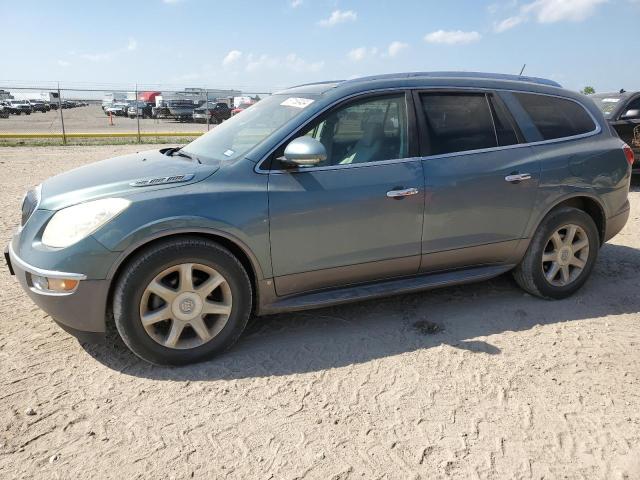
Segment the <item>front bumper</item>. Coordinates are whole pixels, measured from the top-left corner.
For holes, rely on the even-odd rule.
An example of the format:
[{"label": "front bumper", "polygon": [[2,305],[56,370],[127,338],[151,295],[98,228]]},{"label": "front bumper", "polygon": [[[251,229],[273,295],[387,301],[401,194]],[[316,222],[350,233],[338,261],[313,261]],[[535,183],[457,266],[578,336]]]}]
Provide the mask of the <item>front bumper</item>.
[{"label": "front bumper", "polygon": [[[48,314],[66,331],[72,334],[82,341],[97,341],[104,338],[106,318],[107,302],[109,291],[109,280],[88,280],[81,274],[46,270],[30,265],[18,257],[10,245],[5,251],[5,256],[9,269],[16,277],[21,286],[34,303]],[[50,278],[75,278],[79,280],[78,287],[70,293],[46,293],[38,290],[34,287],[31,278],[32,274]]]}]

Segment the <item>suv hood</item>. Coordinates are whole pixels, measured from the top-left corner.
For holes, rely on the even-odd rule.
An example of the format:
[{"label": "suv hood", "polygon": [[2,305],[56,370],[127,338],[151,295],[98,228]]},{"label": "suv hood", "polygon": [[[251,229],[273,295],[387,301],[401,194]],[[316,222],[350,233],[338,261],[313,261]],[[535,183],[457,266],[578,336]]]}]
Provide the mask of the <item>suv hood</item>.
[{"label": "suv hood", "polygon": [[220,163],[212,164],[201,164],[194,160],[178,156],[168,156],[162,153],[164,149],[147,151],[116,157],[84,166],[50,178],[42,184],[40,209],[49,210],[58,210],[75,204],[106,197],[123,196],[149,191],[189,185],[203,180],[217,171],[220,167]]}]

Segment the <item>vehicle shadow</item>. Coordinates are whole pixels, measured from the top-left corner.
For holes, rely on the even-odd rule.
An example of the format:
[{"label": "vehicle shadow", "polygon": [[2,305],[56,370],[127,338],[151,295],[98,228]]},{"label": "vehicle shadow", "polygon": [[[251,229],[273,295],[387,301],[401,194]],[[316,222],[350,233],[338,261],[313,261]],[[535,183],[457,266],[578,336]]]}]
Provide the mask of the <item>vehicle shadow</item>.
[{"label": "vehicle shadow", "polygon": [[337,368],[445,345],[483,355],[499,355],[503,352],[487,338],[495,334],[528,330],[540,325],[557,324],[606,316],[640,312],[640,297],[628,286],[640,284],[640,250],[618,245],[605,245],[601,251],[593,276],[581,291],[571,298],[560,301],[545,301],[523,293],[508,274],[485,282],[304,312],[283,314],[253,319],[238,344],[228,352],[209,362],[178,368],[152,366],[134,356],[123,344],[114,329],[109,332],[106,343],[84,345],[85,350],[98,361],[112,369],[134,376],[160,380],[219,380],[299,374]]}]

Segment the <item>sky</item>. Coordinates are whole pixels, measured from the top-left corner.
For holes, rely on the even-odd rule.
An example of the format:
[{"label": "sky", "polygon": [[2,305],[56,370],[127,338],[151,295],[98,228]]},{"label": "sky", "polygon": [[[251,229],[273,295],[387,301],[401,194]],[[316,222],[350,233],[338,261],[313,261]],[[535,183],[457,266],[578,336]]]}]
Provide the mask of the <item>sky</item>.
[{"label": "sky", "polygon": [[2,16],[2,53],[0,57],[0,86],[37,86],[59,81],[65,86],[127,86],[133,84],[181,88],[186,87],[235,88],[250,92],[268,92],[299,83],[343,79],[389,72],[459,70],[517,74],[525,63],[525,74],[553,79],[574,91],[589,85],[600,91],[640,89],[640,51],[636,42],[640,28],[640,0],[366,0],[156,0],[64,1],[0,0]]}]

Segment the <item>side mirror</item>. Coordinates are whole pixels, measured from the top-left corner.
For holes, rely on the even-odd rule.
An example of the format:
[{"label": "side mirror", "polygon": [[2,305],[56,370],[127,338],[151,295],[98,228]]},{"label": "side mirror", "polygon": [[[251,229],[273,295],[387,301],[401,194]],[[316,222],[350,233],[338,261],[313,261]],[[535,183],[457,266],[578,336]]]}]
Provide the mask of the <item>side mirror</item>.
[{"label": "side mirror", "polygon": [[633,109],[626,111],[621,117],[621,119],[636,119],[640,118],[640,109]]},{"label": "side mirror", "polygon": [[285,149],[284,154],[279,160],[286,164],[294,166],[303,167],[316,166],[321,162],[326,160],[327,156],[326,150],[323,144],[312,137],[304,136],[295,139],[289,143]]}]

